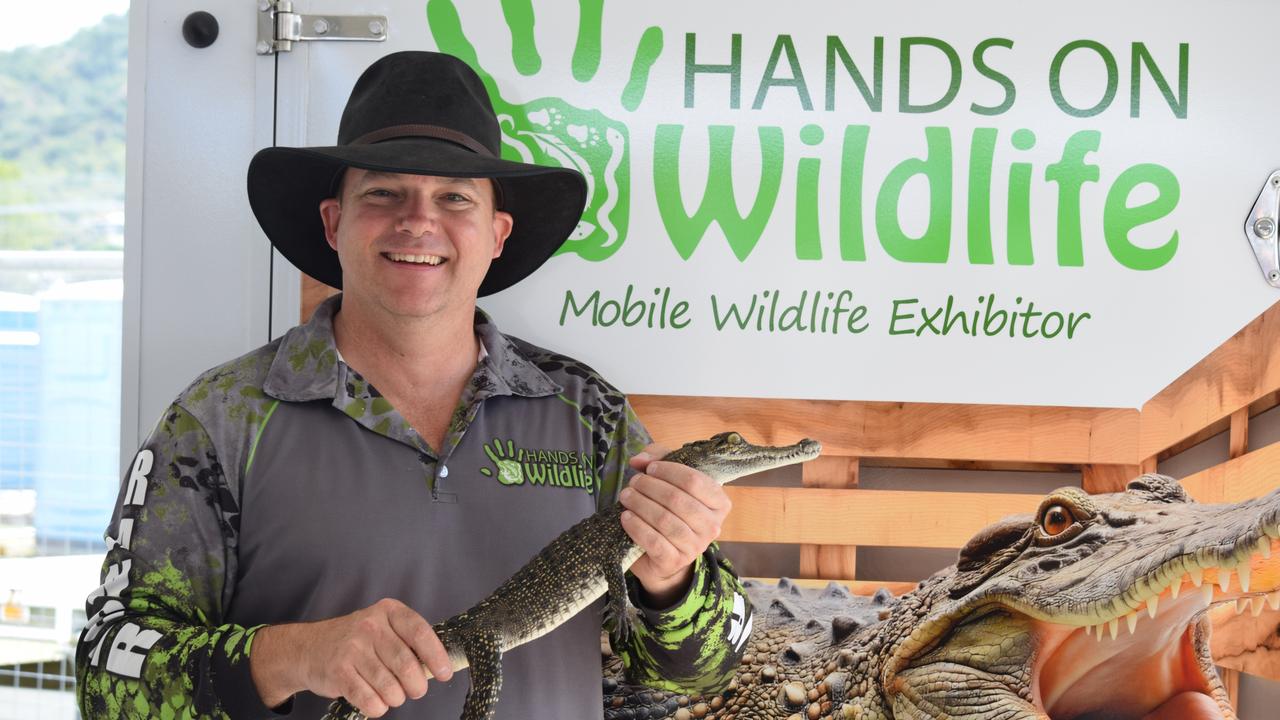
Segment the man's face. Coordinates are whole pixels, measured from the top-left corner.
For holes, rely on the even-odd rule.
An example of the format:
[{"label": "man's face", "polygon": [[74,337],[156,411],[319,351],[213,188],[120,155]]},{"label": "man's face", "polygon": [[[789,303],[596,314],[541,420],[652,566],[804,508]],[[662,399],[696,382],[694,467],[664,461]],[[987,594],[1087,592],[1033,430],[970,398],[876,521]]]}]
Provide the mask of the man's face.
[{"label": "man's face", "polygon": [[392,174],[348,168],[339,197],[321,201],[320,208],[328,243],[337,251],[343,271],[343,289],[348,298],[402,318],[426,318],[451,308],[473,306],[481,283],[493,259],[499,256],[513,225],[510,214],[495,210],[493,186],[487,178],[454,178],[409,174]]}]

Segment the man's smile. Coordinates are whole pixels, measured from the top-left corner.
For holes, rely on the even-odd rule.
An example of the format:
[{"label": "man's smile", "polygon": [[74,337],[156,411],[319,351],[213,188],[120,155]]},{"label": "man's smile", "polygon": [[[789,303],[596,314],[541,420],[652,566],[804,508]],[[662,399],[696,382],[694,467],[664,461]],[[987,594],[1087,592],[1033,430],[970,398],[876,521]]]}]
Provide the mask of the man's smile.
[{"label": "man's smile", "polygon": [[446,262],[446,259],[440,256],[428,254],[416,254],[385,252],[382,256],[396,263],[416,264],[421,265],[437,266]]}]

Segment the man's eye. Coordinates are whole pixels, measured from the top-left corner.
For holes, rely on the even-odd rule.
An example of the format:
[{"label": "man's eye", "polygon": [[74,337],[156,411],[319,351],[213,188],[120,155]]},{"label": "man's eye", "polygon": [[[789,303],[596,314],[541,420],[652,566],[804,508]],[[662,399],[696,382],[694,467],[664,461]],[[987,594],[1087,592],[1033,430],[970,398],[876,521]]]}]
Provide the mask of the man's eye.
[{"label": "man's eye", "polygon": [[382,188],[374,188],[367,191],[366,195],[371,197],[380,198],[385,198],[394,197],[394,193],[392,191]]},{"label": "man's eye", "polygon": [[461,203],[470,201],[469,197],[460,193],[446,193],[443,198],[450,203]]}]

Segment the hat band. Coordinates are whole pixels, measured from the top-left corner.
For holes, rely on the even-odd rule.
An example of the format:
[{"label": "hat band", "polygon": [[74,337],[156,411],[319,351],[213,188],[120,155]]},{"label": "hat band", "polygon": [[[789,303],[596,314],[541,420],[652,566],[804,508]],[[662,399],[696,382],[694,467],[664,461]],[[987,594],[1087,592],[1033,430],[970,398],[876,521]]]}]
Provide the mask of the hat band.
[{"label": "hat band", "polygon": [[493,158],[493,153],[481,143],[464,133],[452,129],[434,125],[424,124],[405,124],[383,128],[366,134],[350,142],[349,145],[357,145],[372,144],[390,139],[402,137],[425,137],[445,140],[462,146],[478,154]]}]

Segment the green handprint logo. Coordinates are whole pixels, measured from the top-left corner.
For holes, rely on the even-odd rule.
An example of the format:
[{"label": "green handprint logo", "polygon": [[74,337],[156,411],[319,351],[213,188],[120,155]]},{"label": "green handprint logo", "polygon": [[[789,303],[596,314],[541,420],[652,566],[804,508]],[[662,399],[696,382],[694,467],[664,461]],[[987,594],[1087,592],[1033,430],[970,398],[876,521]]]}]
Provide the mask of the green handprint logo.
[{"label": "green handprint logo", "polygon": [[[493,463],[496,469],[498,481],[504,485],[520,485],[524,483],[524,475],[519,459],[519,454],[511,440],[507,440],[505,450],[502,440],[495,438],[491,443],[483,446],[486,454]],[[481,474],[490,477],[494,477],[494,471],[487,467],[480,470]]]},{"label": "green handprint logo", "polygon": [[[630,212],[630,145],[627,125],[596,110],[581,109],[558,97],[545,97],[517,105],[505,99],[493,76],[482,67],[474,47],[464,32],[453,0],[428,0],[426,11],[429,29],[439,49],[462,59],[475,69],[488,90],[503,133],[503,157],[512,160],[577,169],[585,176],[588,188],[586,209],[577,227],[556,254],[572,252],[589,261],[604,261],[619,249],[626,238]],[[575,80],[585,83],[595,79],[601,60],[603,0],[580,0],[579,26],[570,69]],[[511,36],[512,64],[521,75],[532,76],[543,68],[533,35],[534,13],[530,0],[501,0],[502,11]],[[645,29],[634,52],[629,79],[619,100],[624,109],[634,111],[643,99],[651,68],[663,49],[663,34],[658,26]]]}]

